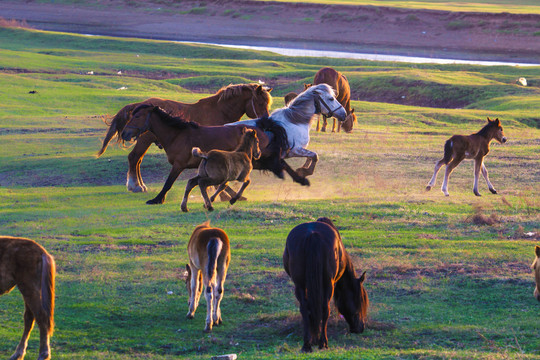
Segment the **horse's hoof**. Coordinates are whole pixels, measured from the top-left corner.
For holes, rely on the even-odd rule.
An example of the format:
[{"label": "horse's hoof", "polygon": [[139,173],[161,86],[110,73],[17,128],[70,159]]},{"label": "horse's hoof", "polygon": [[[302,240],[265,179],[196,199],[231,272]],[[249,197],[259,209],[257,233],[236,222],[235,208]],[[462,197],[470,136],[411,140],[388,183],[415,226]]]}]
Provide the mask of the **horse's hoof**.
[{"label": "horse's hoof", "polygon": [[498,194],[496,190],[494,189],[489,189],[492,194]]},{"label": "horse's hoof", "polygon": [[429,185],[425,187],[427,188],[424,190],[429,191],[432,189],[432,188],[433,187]]},{"label": "horse's hoof", "polygon": [[194,318],[194,314],[189,314],[189,312],[186,316],[186,319],[193,319]]},{"label": "horse's hoof", "polygon": [[229,202],[231,205],[236,204],[234,203],[238,200],[236,198],[232,198]]},{"label": "horse's hoof", "polygon": [[182,206],[181,208],[182,212],[189,212],[188,208],[186,207],[188,206]]},{"label": "horse's hoof", "polygon": [[205,333],[210,333],[212,330],[212,326],[207,324],[204,330]]},{"label": "horse's hoof", "polygon": [[49,353],[50,352],[46,352],[41,354],[40,354],[38,358],[38,360],[47,360],[51,359],[51,357]]},{"label": "horse's hoof", "polygon": [[302,177],[300,184],[304,186],[310,186],[310,183],[308,179],[304,177],[303,179]]},{"label": "horse's hoof", "polygon": [[164,203],[164,200],[161,200],[157,198],[156,198],[149,200],[145,203],[149,205],[162,204]]},{"label": "horse's hoof", "polygon": [[207,207],[204,208],[208,209],[206,210],[210,212],[215,210],[214,209],[212,206],[211,206]]},{"label": "horse's hoof", "polygon": [[482,196],[479,192],[474,192],[475,195],[479,197]]},{"label": "horse's hoof", "polygon": [[312,348],[311,345],[304,345],[301,349],[301,351],[306,353],[310,353],[312,352]]}]

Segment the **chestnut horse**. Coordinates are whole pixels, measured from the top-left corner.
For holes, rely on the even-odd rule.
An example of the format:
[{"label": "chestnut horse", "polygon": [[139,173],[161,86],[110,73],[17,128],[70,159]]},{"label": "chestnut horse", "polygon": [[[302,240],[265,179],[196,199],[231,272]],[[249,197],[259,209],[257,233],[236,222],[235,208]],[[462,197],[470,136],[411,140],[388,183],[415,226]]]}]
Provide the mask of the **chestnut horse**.
[{"label": "chestnut horse", "polygon": [[[338,120],[337,132],[340,132],[341,126],[348,133],[352,131],[353,125],[357,120],[356,116],[354,113],[354,108],[351,109],[350,104],[351,91],[349,83],[345,75],[329,67],[324,67],[315,74],[313,85],[325,83],[331,86],[336,91],[336,98],[346,110],[347,116],[343,122],[343,126]],[[323,115],[323,124],[320,131],[325,132],[326,130],[328,116]],[[336,121],[334,118],[332,132],[336,132]],[[319,123],[318,119],[316,131],[319,131]]]},{"label": "chestnut horse", "polygon": [[221,301],[223,297],[224,285],[230,260],[230,248],[229,239],[227,235],[222,229],[210,227],[210,220],[196,227],[191,236],[188,245],[189,264],[185,265],[188,275],[186,279],[186,286],[188,291],[189,303],[189,310],[186,316],[188,319],[192,319],[198,306],[199,301],[203,288],[205,289],[205,296],[207,304],[207,312],[206,325],[204,331],[209,333],[212,329],[213,325],[220,325],[222,321],[220,306]]},{"label": "chestnut horse", "polygon": [[446,141],[444,148],[444,157],[436,163],[433,175],[430,181],[426,187],[426,191],[429,191],[435,184],[438,173],[442,165],[446,165],[445,177],[441,189],[445,196],[449,196],[448,189],[448,183],[449,177],[453,170],[465,159],[474,159],[474,182],[473,191],[476,196],[481,196],[478,190],[478,182],[480,169],[491,193],[497,194],[497,192],[489,180],[488,173],[483,161],[485,156],[489,153],[490,142],[494,139],[501,143],[505,143],[507,139],[504,134],[499,119],[491,120],[487,117],[488,123],[478,132],[467,136],[461,135],[455,135]]},{"label": "chestnut horse", "polygon": [[53,257],[40,245],[29,239],[13,237],[0,236],[0,295],[9,293],[16,285],[22,295],[25,303],[24,322],[24,329],[22,337],[15,351],[9,360],[22,360],[25,356],[28,338],[36,321],[38,325],[40,334],[39,360],[50,359],[51,353],[49,341],[54,329],[55,278],[55,263]]},{"label": "chestnut horse", "polygon": [[292,229],[287,238],[283,259],[284,269],[291,278],[295,286],[295,295],[300,304],[300,311],[302,316],[304,328],[304,343],[301,351],[312,352],[311,346],[317,342],[320,349],[328,348],[327,326],[330,310],[330,300],[334,295],[334,301],[338,310],[344,317],[348,324],[351,333],[360,333],[364,330],[369,302],[367,293],[363,285],[365,278],[365,271],[360,277],[356,278],[355,270],[351,260],[344,247],[339,232],[330,219],[326,218],[319,218],[316,222],[304,223],[299,225]]},{"label": "chestnut horse", "polygon": [[535,245],[535,253],[536,257],[531,267],[534,272],[535,277],[536,285],[534,292],[534,295],[536,299],[540,302],[540,246]]},{"label": "chestnut horse", "polygon": [[[194,122],[188,122],[178,117],[172,117],[161,108],[142,103],[139,108],[134,110],[132,117],[121,134],[123,140],[128,141],[147,132],[152,132],[164,149],[169,162],[172,166],[170,173],[161,191],[154,199],[147,201],[147,204],[162,204],[165,200],[165,196],[183,170],[189,168],[197,168],[202,160],[192,155],[192,147],[197,147],[206,152],[215,149],[230,151],[234,150],[239,143],[244,125],[226,126],[202,126]],[[288,146],[287,135],[284,128],[266,118],[262,118],[255,121],[253,127],[256,131],[262,153],[261,158],[254,163],[254,168],[262,170],[269,170],[282,179],[284,169],[293,179],[303,185],[309,185],[309,181],[295,173],[281,158],[281,154],[286,151]]]},{"label": "chestnut horse", "polygon": [[[202,125],[222,125],[240,120],[244,114],[251,118],[256,118],[267,116],[272,103],[271,88],[266,88],[259,84],[240,84],[236,85],[230,85],[221,89],[215,94],[191,104],[156,98],[151,98],[144,101],[127,105],[118,112],[112,120],[102,146],[98,153],[97,158],[103,154],[112,138],[121,133],[127,123],[130,119],[134,110],[141,104],[146,104],[160,107],[174,116],[179,116],[188,121],[194,121]],[[150,132],[141,136],[128,156],[128,169],[126,186],[130,192],[146,192],[147,188],[142,179],[140,171],[140,165],[145,154],[152,143],[156,142],[156,137]],[[120,136],[117,141],[121,141]]]},{"label": "chestnut horse", "polygon": [[[215,199],[226,187],[229,181],[237,180],[243,183],[240,189],[236,195],[230,199],[230,205],[234,204],[242,195],[244,191],[250,183],[249,176],[253,168],[252,161],[260,158],[261,154],[259,146],[259,141],[255,130],[244,128],[242,130],[243,135],[236,149],[232,151],[214,150],[204,153],[197,147],[193,148],[192,155],[203,159],[199,166],[197,175],[188,181],[181,206],[182,212],[188,212],[187,204],[189,193],[198,184],[205,203],[205,208],[209,211],[213,211],[212,203]],[[220,185],[209,200],[206,187]]]}]

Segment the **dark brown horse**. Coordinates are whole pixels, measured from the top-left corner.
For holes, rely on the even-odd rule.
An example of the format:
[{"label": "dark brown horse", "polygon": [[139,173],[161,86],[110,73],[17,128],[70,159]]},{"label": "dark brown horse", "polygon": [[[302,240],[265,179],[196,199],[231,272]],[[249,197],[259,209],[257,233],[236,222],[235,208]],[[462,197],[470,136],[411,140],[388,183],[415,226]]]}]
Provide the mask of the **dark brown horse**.
[{"label": "dark brown horse", "polygon": [[22,360],[26,352],[28,338],[36,321],[38,325],[40,334],[39,360],[50,359],[51,353],[49,341],[54,329],[55,272],[55,263],[53,257],[41,246],[30,239],[1,236],[0,241],[0,295],[9,293],[16,285],[22,295],[25,303],[24,322],[24,331],[20,342],[10,360]]},{"label": "dark brown horse", "polygon": [[189,302],[189,308],[186,318],[192,319],[198,306],[199,300],[203,289],[205,289],[205,296],[207,304],[207,314],[205,332],[211,332],[213,325],[220,325],[222,321],[220,306],[221,301],[223,297],[224,285],[230,260],[230,248],[229,239],[226,233],[222,229],[210,227],[210,222],[208,221],[196,227],[191,236],[188,245],[189,264],[185,265],[188,273],[186,284],[188,292]]},{"label": "dark brown horse", "polygon": [[[324,67],[315,74],[313,85],[325,83],[331,86],[336,91],[336,98],[341,105],[346,109],[347,116],[344,122],[338,121],[338,125],[337,132],[340,132],[341,126],[348,133],[352,131],[354,123],[358,121],[354,112],[354,108],[351,109],[350,102],[351,92],[349,83],[345,75],[329,67]],[[327,117],[323,115],[323,124],[320,131],[325,132],[327,124]],[[332,130],[332,132],[336,132],[336,120],[334,119]],[[316,131],[319,131],[319,121],[318,121]]]},{"label": "dark brown horse", "polygon": [[[197,147],[206,152],[215,149],[231,151],[235,149],[241,139],[243,125],[233,126],[201,126],[197,123],[185,121],[177,117],[173,117],[158,107],[144,104],[133,111],[132,117],[121,134],[123,140],[128,141],[149,131],[153,133],[165,151],[169,162],[173,166],[162,190],[154,199],[147,201],[147,204],[162,204],[165,200],[165,196],[182,171],[187,168],[198,168],[201,159],[192,155],[192,148]],[[283,169],[295,180],[303,185],[309,185],[309,181],[295,173],[281,158],[281,154],[288,148],[288,141],[284,129],[267,118],[261,118],[256,121],[257,125],[256,130],[262,154],[260,159],[253,163],[255,169],[272,171],[276,176],[283,178]]]},{"label": "dark brown horse", "polygon": [[299,302],[304,328],[304,344],[301,351],[312,352],[311,346],[317,342],[320,349],[328,348],[327,325],[330,309],[330,301],[333,295],[337,310],[343,315],[349,326],[351,333],[360,333],[364,330],[369,302],[367,293],[363,285],[365,278],[365,272],[357,279],[352,262],[343,245],[339,232],[330,219],[326,218],[320,218],[315,222],[305,223],[294,227],[287,237],[283,260],[285,270],[295,284],[295,295]]},{"label": "dark brown horse", "polygon": [[284,102],[285,106],[288,106],[291,101],[298,96],[298,94],[294,92],[288,92],[284,97]]},{"label": "dark brown horse", "polygon": [[483,161],[485,156],[489,153],[490,142],[494,139],[500,143],[504,143],[508,140],[504,135],[502,127],[498,118],[492,121],[488,118],[488,123],[478,132],[474,134],[466,136],[462,135],[455,135],[446,141],[444,148],[444,157],[436,163],[433,175],[426,188],[428,192],[435,184],[438,173],[442,165],[446,165],[445,177],[441,189],[445,196],[449,196],[448,189],[448,179],[453,170],[465,159],[474,159],[474,182],[473,191],[476,196],[481,196],[478,190],[478,182],[480,169],[489,189],[493,194],[497,194],[497,192],[489,180],[488,173]]},{"label": "dark brown horse", "polygon": [[[244,128],[242,129],[243,135],[237,147],[232,151],[214,150],[204,153],[197,147],[193,148],[192,155],[203,159],[199,166],[197,175],[188,181],[181,206],[182,211],[188,212],[187,203],[189,194],[194,187],[199,185],[205,204],[205,208],[209,211],[213,211],[212,203],[219,194],[226,188],[229,181],[239,181],[243,183],[240,189],[236,195],[230,199],[230,205],[234,204],[242,195],[244,191],[250,183],[249,176],[253,168],[252,161],[260,158],[261,154],[259,146],[259,141],[255,130]],[[207,193],[207,187],[220,185],[210,199]]]},{"label": "dark brown horse", "polygon": [[[127,123],[130,119],[134,110],[143,104],[160,107],[172,115],[181,117],[187,121],[193,121],[203,125],[222,125],[240,120],[244,114],[251,118],[267,117],[272,103],[271,88],[264,87],[259,84],[240,84],[238,85],[230,85],[221,89],[215,94],[191,104],[156,98],[151,98],[144,101],[127,105],[114,116],[97,157],[103,154],[109,143],[117,134],[121,133]],[[138,192],[146,192],[147,188],[142,179],[140,171],[140,165],[145,154],[152,143],[156,142],[156,137],[150,132],[141,136],[128,156],[128,169],[126,185],[129,191]],[[121,141],[120,136],[117,141]]]},{"label": "dark brown horse", "polygon": [[536,285],[534,292],[534,295],[536,299],[540,302],[540,246],[535,246],[535,253],[536,257],[531,267],[534,272]]}]

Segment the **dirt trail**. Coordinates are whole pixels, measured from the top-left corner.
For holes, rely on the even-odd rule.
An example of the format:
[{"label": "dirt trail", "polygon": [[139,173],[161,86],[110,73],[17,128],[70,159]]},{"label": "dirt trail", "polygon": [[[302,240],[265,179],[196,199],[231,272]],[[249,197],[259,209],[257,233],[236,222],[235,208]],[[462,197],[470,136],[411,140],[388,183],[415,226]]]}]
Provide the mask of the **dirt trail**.
[{"label": "dirt trail", "polygon": [[448,12],[442,11],[403,9],[384,7],[311,4],[236,0],[230,1],[186,1],[178,2],[163,0],[156,3],[139,1],[107,0],[87,1],[88,6],[56,4],[45,4],[31,0],[26,2],[2,1],[0,8],[0,17],[27,21],[30,26],[39,29],[104,35],[138,37],[158,39],[215,42],[327,50],[348,51],[417,56],[524,62],[537,63],[540,56],[540,15],[525,14]]}]

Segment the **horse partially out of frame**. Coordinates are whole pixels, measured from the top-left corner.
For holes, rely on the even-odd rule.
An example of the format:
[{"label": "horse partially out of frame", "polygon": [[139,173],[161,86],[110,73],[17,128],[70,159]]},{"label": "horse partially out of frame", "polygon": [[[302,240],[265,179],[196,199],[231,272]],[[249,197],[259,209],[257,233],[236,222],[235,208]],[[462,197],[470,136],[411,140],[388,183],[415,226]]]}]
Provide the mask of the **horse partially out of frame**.
[{"label": "horse partially out of frame", "polygon": [[198,306],[202,291],[204,291],[207,304],[207,312],[205,332],[210,332],[214,325],[220,325],[222,321],[220,306],[221,301],[223,297],[224,285],[230,260],[230,248],[229,239],[226,233],[222,229],[210,227],[210,220],[195,228],[190,238],[188,245],[189,264],[185,265],[188,275],[186,281],[189,299],[189,310],[186,316],[188,319],[192,319]]},{"label": "horse partially out of frame", "polygon": [[499,119],[492,120],[488,117],[488,123],[478,132],[467,136],[461,135],[455,135],[446,141],[444,148],[444,157],[436,163],[433,175],[431,179],[426,187],[426,191],[430,191],[436,182],[438,172],[443,165],[446,165],[446,169],[443,183],[441,189],[445,196],[449,196],[448,187],[448,182],[451,172],[465,159],[474,159],[474,182],[473,191],[476,196],[481,196],[478,190],[478,185],[479,173],[481,171],[491,193],[497,194],[497,192],[491,183],[488,176],[488,172],[484,164],[484,157],[490,152],[490,142],[494,139],[501,143],[505,143],[507,139],[503,132]]},{"label": "horse partially out of frame", "polygon": [[534,272],[536,285],[534,292],[534,295],[536,299],[540,302],[540,246],[536,245],[535,248],[535,253],[536,257],[531,267]]},{"label": "horse partially out of frame", "polygon": [[9,360],[22,360],[25,355],[29,336],[36,321],[38,325],[40,334],[40,343],[38,360],[45,360],[51,358],[50,341],[54,328],[55,280],[55,262],[52,256],[41,246],[32,240],[23,238],[0,236],[0,295],[8,293],[16,286],[22,294],[25,303],[24,320],[24,329],[22,337],[15,351]]},{"label": "horse partially out of frame", "polygon": [[331,220],[323,217],[314,222],[300,224],[291,230],[287,238],[283,259],[284,269],[294,282],[295,288],[295,295],[300,304],[300,311],[302,316],[304,328],[304,343],[301,351],[312,352],[312,344],[318,343],[320,349],[328,348],[327,326],[330,310],[330,301],[333,296],[338,310],[344,317],[348,324],[351,333],[360,333],[364,330],[369,302],[367,293],[363,285],[365,278],[365,271],[360,277],[356,278],[355,270],[351,260],[344,247],[339,232]]}]

